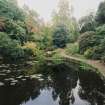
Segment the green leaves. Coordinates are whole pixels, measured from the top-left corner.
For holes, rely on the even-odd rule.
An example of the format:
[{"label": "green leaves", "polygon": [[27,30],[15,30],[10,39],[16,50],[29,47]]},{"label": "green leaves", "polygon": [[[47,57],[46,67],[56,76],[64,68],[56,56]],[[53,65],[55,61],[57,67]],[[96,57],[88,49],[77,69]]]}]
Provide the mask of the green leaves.
[{"label": "green leaves", "polygon": [[96,28],[96,33],[97,35],[101,35],[101,36],[105,37],[105,24]]},{"label": "green leaves", "polygon": [[10,38],[6,33],[0,32],[0,54],[4,56],[5,57],[11,57],[9,58],[13,57],[11,58],[17,58],[17,55],[19,58],[20,54],[20,52],[19,48],[20,50],[18,42],[15,40],[11,40]]},{"label": "green leaves", "polygon": [[25,16],[23,11],[18,7],[15,0],[0,0],[0,17],[4,17],[9,19],[16,20],[16,21],[19,20],[24,21]]},{"label": "green leaves", "polygon": [[95,22],[93,13],[91,13],[88,15],[83,17],[79,20],[80,32],[81,33],[83,33],[87,31],[95,31]]},{"label": "green leaves", "polygon": [[54,31],[53,34],[53,44],[57,47],[61,47],[61,48],[65,47],[68,39],[67,40],[69,33],[69,32],[66,27],[67,26],[61,25],[59,26],[57,26]]},{"label": "green leaves", "polygon": [[95,19],[99,26],[100,25],[105,24],[105,1],[104,1],[100,3],[98,10],[96,14],[96,18]]}]

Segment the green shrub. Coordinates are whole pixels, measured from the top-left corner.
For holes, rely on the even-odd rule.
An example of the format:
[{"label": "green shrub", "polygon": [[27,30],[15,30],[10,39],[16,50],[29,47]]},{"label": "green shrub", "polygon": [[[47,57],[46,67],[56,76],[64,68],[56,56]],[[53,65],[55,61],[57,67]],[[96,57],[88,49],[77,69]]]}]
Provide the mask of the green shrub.
[{"label": "green shrub", "polygon": [[88,15],[83,17],[79,20],[80,32],[81,33],[83,33],[89,31],[95,31],[95,24],[94,17],[93,13],[91,13]]},{"label": "green shrub", "polygon": [[66,48],[66,52],[69,54],[75,54],[79,52],[79,48],[78,43],[74,43],[72,44],[68,44]]},{"label": "green shrub", "polygon": [[12,48],[12,50],[10,52],[9,58],[14,59],[12,60],[17,60],[21,59],[25,57],[24,54],[25,56],[24,50],[20,47],[14,47],[16,48]]},{"label": "green shrub", "polygon": [[95,32],[89,31],[91,32],[86,32],[79,37],[79,42],[78,40],[80,52],[81,54],[85,54],[84,53],[87,49],[92,48],[95,46],[98,46],[101,42],[102,37],[99,35],[95,35]]},{"label": "green shrub", "polygon": [[96,18],[95,19],[99,26],[100,25],[105,24],[105,1],[102,1],[99,6],[96,14]]},{"label": "green shrub", "polygon": [[55,52],[51,58],[53,63],[56,64],[61,64],[63,62],[62,57],[59,53],[60,52]]},{"label": "green shrub", "polygon": [[15,59],[19,58],[24,56],[24,52],[22,48],[20,47],[18,42],[15,40],[10,39],[10,38],[6,33],[0,32],[0,54],[4,57]]},{"label": "green shrub", "polygon": [[105,37],[105,24],[96,28],[96,34],[101,36],[104,37]]},{"label": "green shrub", "polygon": [[92,69],[93,71],[93,68],[87,64],[86,64],[82,62],[80,64],[80,70],[85,71],[91,70]]},{"label": "green shrub", "polygon": [[62,25],[57,26],[54,30],[53,35],[53,42],[54,46],[61,48],[65,47],[67,43],[68,39],[69,31],[68,31],[66,26]]},{"label": "green shrub", "polygon": [[4,17],[17,21],[18,20],[24,21],[25,15],[25,14],[22,9],[19,8],[17,4],[16,0],[0,0],[0,18],[1,16]]},{"label": "green shrub", "polygon": [[92,58],[97,60],[98,58],[100,61],[102,54],[103,50],[102,49],[100,46],[96,46],[95,48],[94,46],[93,54]]},{"label": "green shrub", "polygon": [[94,47],[93,49],[93,53],[92,58],[95,59],[99,59],[99,60],[104,56],[105,52],[105,39],[101,40],[101,41],[99,45]]},{"label": "green shrub", "polygon": [[[5,32],[8,33],[9,37],[12,39],[18,40],[22,45],[24,42],[26,42],[27,38],[26,30],[23,26],[19,25],[24,23],[24,22],[19,23],[9,19],[6,19],[5,22]],[[25,25],[26,24],[24,24],[24,25]]]},{"label": "green shrub", "polygon": [[105,62],[105,54],[101,57],[101,60],[104,64]]},{"label": "green shrub", "polygon": [[90,48],[88,49],[84,52],[84,56],[87,58],[92,58],[93,54],[93,50],[94,49]]},{"label": "green shrub", "polygon": [[36,60],[40,62],[40,63],[44,63],[45,61],[45,54],[43,50],[37,49],[36,50]]}]

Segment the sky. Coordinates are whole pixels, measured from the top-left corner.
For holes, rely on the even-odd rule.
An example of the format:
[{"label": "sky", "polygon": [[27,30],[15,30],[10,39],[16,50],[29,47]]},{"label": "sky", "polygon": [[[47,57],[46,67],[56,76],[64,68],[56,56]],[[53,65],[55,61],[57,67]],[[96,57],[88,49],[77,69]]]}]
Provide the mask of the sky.
[{"label": "sky", "polygon": [[[33,9],[38,12],[38,13],[40,16],[41,17],[46,21],[50,21],[51,20],[52,12],[54,9],[57,9],[58,1],[60,0],[18,0],[19,4],[19,6],[23,6],[24,4],[28,5],[31,9]],[[78,19],[83,16],[84,16],[90,12],[91,11],[96,11],[100,2],[104,0],[70,0],[71,5],[72,3],[73,11],[73,16],[77,18]]]}]

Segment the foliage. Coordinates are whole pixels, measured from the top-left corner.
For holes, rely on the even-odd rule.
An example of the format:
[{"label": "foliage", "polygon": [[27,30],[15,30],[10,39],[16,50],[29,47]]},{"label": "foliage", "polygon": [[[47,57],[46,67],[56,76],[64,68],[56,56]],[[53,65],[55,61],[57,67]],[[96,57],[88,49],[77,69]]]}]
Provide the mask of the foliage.
[{"label": "foliage", "polygon": [[55,52],[51,58],[53,63],[56,64],[61,64],[63,61],[62,57],[59,53],[59,51],[57,52]]},{"label": "foliage", "polygon": [[94,50],[92,58],[95,59],[102,59],[104,57],[105,51],[105,39],[103,39],[100,44],[99,46],[94,47],[94,48],[93,52]]},{"label": "foliage", "polygon": [[40,43],[40,45],[41,43],[43,47],[42,48],[42,49],[46,49],[52,47],[52,27],[47,25],[45,26],[43,26],[42,31],[42,35],[41,33],[42,39]]},{"label": "foliage", "polygon": [[0,32],[0,54],[4,57],[10,58],[13,59],[22,58],[24,56],[24,52],[19,45],[17,41],[13,40],[11,40],[7,34],[2,32]]},{"label": "foliage", "polygon": [[104,38],[105,38],[104,34],[103,25],[102,27],[98,27],[96,30],[96,33],[92,32],[87,32],[81,35],[79,39],[79,44],[80,52],[82,55],[83,53],[85,57],[88,58],[97,59],[101,59],[104,54],[105,49],[104,44]]},{"label": "foliage", "polygon": [[79,48],[78,43],[75,43],[71,44],[67,44],[66,51],[68,54],[74,54],[79,53]]},{"label": "foliage", "polygon": [[88,49],[98,45],[100,44],[102,37],[99,35],[95,35],[95,32],[89,31],[91,32],[86,32],[79,37],[79,42],[78,40],[79,43],[79,47],[81,55],[82,54]]},{"label": "foliage", "polygon": [[68,41],[71,42],[77,41],[76,40],[79,34],[79,27],[77,22],[75,18],[73,17],[72,16],[72,10],[69,4],[69,0],[60,0],[58,4],[58,11],[54,11],[53,13],[52,22],[54,27],[58,26],[59,25],[65,25],[67,28],[69,32],[68,40],[69,39]]},{"label": "foliage", "polygon": [[105,1],[101,2],[98,8],[96,15],[96,19],[95,19],[99,26],[100,25],[105,24]]},{"label": "foliage", "polygon": [[93,50],[94,49],[90,48],[88,49],[84,52],[84,56],[87,58],[92,58],[93,54]]},{"label": "foliage", "polygon": [[[68,42],[73,42],[72,44],[68,44],[66,49],[67,53],[74,54],[79,52],[85,56],[85,57],[95,59],[101,59],[105,62],[105,1],[100,3],[99,7],[97,11],[96,16],[92,13],[88,15],[81,18],[78,24],[76,20],[72,15],[72,10],[70,6],[69,5],[69,1],[67,0],[60,0],[58,7],[58,11],[57,12],[55,11],[53,15],[52,24],[44,24],[43,20],[41,20],[37,12],[29,9],[30,8],[25,5],[22,9],[18,7],[18,5],[17,0],[0,0],[0,55],[4,57],[7,57],[11,59],[15,60],[23,58],[26,59],[30,57],[35,57],[35,59],[41,62],[44,62],[46,56],[45,51],[49,51],[48,50],[53,48],[53,46],[57,48],[64,48]],[[58,59],[59,57],[59,53],[55,53],[52,58],[54,59]],[[78,40],[78,43],[73,43]]]},{"label": "foliage", "polygon": [[103,25],[104,26],[100,26],[96,29],[96,33],[91,32],[87,32],[81,35],[79,39],[79,44],[80,52],[82,55],[83,53],[85,57],[95,59],[100,59],[104,56],[105,50],[105,46],[104,48],[105,44],[105,36],[104,32],[105,34],[104,30],[105,26]]},{"label": "foliage", "polygon": [[[105,1],[104,1],[102,2],[101,2],[96,13],[96,15],[95,19],[93,15],[92,15],[84,17],[80,20],[80,25],[81,31],[83,34],[79,37],[79,41],[78,41],[79,43],[80,53],[85,55],[85,57],[95,59],[100,59],[98,60],[102,59],[104,62],[105,49],[104,45],[105,47]],[[87,32],[91,30],[94,30],[94,34],[93,32]]]},{"label": "foliage", "polygon": [[67,25],[71,23],[67,23],[70,22],[70,12],[69,1],[67,0],[60,0],[58,4],[58,12],[54,11],[53,15],[53,19],[54,25],[57,25],[62,24],[66,26],[69,26]]},{"label": "foliage", "polygon": [[93,13],[91,13],[88,15],[83,17],[79,20],[80,32],[81,33],[83,33],[87,31],[95,31],[95,24],[94,17]]},{"label": "foliage", "polygon": [[105,24],[96,28],[96,34],[101,36],[104,37],[105,37]]},{"label": "foliage", "polygon": [[4,30],[5,26],[4,20],[6,20],[4,18],[0,17],[0,32],[2,32]]},{"label": "foliage", "polygon": [[23,21],[25,17],[25,15],[23,11],[21,11],[23,10],[19,8],[17,4],[16,0],[0,0],[0,17],[5,17],[16,21],[19,20]]},{"label": "foliage", "polygon": [[[20,23],[14,22],[15,21],[8,19],[10,20],[6,20],[5,25],[5,33],[6,31],[11,38],[12,39],[18,40],[21,44],[22,44],[27,41],[27,34],[26,36],[27,32],[26,34],[26,29],[19,24]],[[23,25],[25,25],[24,22]],[[22,25],[22,22],[21,23]]]},{"label": "foliage", "polygon": [[90,70],[94,68],[89,65],[82,62],[80,64],[80,70],[85,71],[86,70]]},{"label": "foliage", "polygon": [[29,50],[31,55],[35,55],[36,53],[36,49],[37,47],[35,43],[31,42],[26,42],[22,48],[28,52]]},{"label": "foliage", "polygon": [[39,36],[40,32],[39,31],[40,25],[41,25],[39,19],[37,12],[33,11],[28,8],[27,7],[23,9],[19,8],[16,0],[0,0],[0,32],[1,30],[0,37],[0,52],[1,56],[12,59],[19,59],[23,58],[26,59],[30,57],[35,56],[36,52],[36,45],[37,45],[35,41],[35,36]]},{"label": "foliage", "polygon": [[105,64],[105,54],[101,57],[101,61]]},{"label": "foliage", "polygon": [[36,60],[38,60],[40,64],[43,64],[45,61],[45,52],[42,50],[36,49]]},{"label": "foliage", "polygon": [[[29,7],[28,8],[25,4],[23,8],[25,9],[23,9],[26,15],[25,22],[26,27],[27,31],[28,34],[31,35],[35,34],[39,35],[40,34],[40,30],[41,26],[43,23],[43,22],[39,17],[38,13],[34,10],[30,10]],[[31,39],[31,41],[32,41],[32,40]]]},{"label": "foliage", "polygon": [[61,25],[59,26],[58,26],[54,29],[53,36],[53,42],[54,46],[62,48],[65,47],[68,39],[69,32],[66,27],[67,26]]}]

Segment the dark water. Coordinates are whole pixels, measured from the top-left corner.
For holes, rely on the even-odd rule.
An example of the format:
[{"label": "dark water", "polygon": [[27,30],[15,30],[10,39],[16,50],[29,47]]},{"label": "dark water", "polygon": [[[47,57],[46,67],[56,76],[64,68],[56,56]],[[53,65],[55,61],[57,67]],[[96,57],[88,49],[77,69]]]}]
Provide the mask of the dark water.
[{"label": "dark water", "polygon": [[0,105],[105,105],[105,81],[101,79],[101,77],[97,74],[91,71],[85,71],[77,72],[64,65],[60,66],[61,65],[51,68],[47,68],[52,71],[54,71],[49,74],[45,74],[37,76],[37,78],[35,79],[28,80],[23,82],[19,85],[15,86],[4,86],[0,87]]}]

